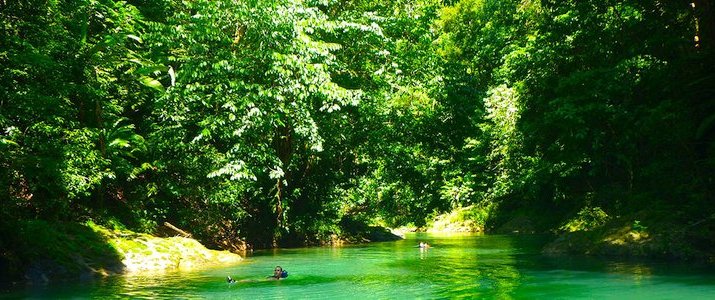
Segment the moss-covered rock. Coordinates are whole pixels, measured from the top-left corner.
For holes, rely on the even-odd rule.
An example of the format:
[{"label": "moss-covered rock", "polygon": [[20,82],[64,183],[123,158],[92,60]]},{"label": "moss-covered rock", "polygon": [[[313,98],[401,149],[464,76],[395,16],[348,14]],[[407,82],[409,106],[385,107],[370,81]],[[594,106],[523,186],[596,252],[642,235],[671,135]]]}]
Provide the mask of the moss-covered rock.
[{"label": "moss-covered rock", "polygon": [[182,237],[161,238],[145,234],[137,234],[132,232],[120,230],[111,230],[98,226],[90,224],[92,228],[106,238],[109,244],[113,246],[119,255],[125,272],[180,270],[191,269],[215,265],[235,263],[241,261],[241,256],[225,251],[209,250],[196,240]]},{"label": "moss-covered rock", "polygon": [[393,233],[390,229],[379,226],[368,226],[357,229],[348,232],[344,232],[340,235],[333,235],[328,243],[332,245],[353,244],[373,242],[392,241],[403,239],[402,237]]},{"label": "moss-covered rock", "polygon": [[242,258],[235,254],[225,251],[209,250],[195,240],[181,237],[161,238],[124,230],[111,230],[90,222],[85,224],[69,223],[49,223],[41,221],[30,221],[14,224],[13,230],[3,230],[3,248],[0,254],[0,271],[5,281],[24,281],[42,283],[58,280],[88,278],[113,274],[150,271],[184,270],[239,262]]}]

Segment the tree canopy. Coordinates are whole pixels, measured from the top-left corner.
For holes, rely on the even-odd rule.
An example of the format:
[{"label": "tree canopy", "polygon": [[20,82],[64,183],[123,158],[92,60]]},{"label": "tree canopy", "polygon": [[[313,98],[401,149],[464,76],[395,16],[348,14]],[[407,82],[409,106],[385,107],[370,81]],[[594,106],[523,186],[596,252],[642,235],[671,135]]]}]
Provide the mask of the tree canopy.
[{"label": "tree canopy", "polygon": [[[0,2],[0,188],[0,219],[75,221],[88,218],[145,232],[155,232],[165,221],[190,230],[211,246],[229,248],[240,239],[262,247],[316,243],[363,225],[423,226],[436,215],[472,205],[491,211],[484,225],[495,230],[515,217],[530,218],[535,231],[580,230],[573,220],[587,216],[606,222],[659,219],[668,224],[700,224],[703,237],[715,231],[715,208],[712,204],[715,163],[715,77],[712,71],[715,30],[711,1],[615,1],[463,0],[459,1],[277,0],[268,1],[200,0],[185,1],[19,0]],[[713,246],[712,234],[701,242]]]}]

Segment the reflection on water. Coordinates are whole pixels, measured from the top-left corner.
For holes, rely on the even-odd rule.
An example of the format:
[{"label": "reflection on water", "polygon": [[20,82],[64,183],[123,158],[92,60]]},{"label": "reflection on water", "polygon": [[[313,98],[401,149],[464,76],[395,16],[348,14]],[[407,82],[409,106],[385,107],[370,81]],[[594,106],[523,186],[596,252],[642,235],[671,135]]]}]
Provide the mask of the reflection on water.
[{"label": "reflection on water", "polygon": [[[715,294],[715,272],[712,267],[695,267],[691,265],[658,263],[638,261],[618,261],[581,257],[546,257],[538,252],[546,238],[534,236],[447,235],[412,234],[400,241],[350,246],[339,248],[324,247],[259,251],[238,265],[201,271],[111,277],[100,281],[68,284],[60,286],[28,287],[0,297],[63,298],[120,298],[145,299],[168,298],[195,299],[321,299],[325,298],[354,299],[389,299],[402,298],[441,299],[445,298],[530,299],[588,298],[593,299],[704,299]],[[288,279],[277,281],[264,280],[277,264],[289,271]],[[224,279],[229,275],[242,282],[228,284]],[[424,249],[418,247],[420,240],[429,243],[432,247]]]},{"label": "reflection on water", "polygon": [[611,262],[607,264],[607,269],[609,273],[621,274],[630,277],[634,285],[639,285],[643,281],[653,277],[653,270],[648,266],[644,264],[640,263],[631,263],[615,262]]}]

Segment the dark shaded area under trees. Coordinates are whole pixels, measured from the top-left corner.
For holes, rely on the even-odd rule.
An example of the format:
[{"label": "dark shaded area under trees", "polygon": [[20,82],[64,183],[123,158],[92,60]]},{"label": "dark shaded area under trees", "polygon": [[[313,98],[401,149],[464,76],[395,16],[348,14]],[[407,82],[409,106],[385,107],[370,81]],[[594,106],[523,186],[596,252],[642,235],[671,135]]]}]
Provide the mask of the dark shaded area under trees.
[{"label": "dark shaded area under trees", "polygon": [[[451,1],[176,1],[17,1],[0,1],[0,221],[4,233],[26,221],[79,222],[91,219],[98,223],[155,234],[166,221],[188,231],[210,247],[238,250],[247,242],[257,247],[317,244],[370,225],[423,226],[435,215],[471,205],[493,208],[484,226],[493,231],[586,232],[614,226],[633,226],[669,236],[675,246],[705,251],[715,246],[715,212],[713,184],[715,165],[715,77],[712,71],[715,28],[711,1],[511,1],[473,0]],[[3,234],[2,256],[15,256],[17,251]]]}]

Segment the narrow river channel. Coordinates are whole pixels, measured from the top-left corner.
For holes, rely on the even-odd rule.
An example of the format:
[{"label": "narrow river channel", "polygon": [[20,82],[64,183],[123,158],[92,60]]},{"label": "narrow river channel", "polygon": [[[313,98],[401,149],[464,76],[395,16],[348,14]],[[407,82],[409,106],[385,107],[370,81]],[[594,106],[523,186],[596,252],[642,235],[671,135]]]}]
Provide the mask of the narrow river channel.
[{"label": "narrow river channel", "polygon": [[[471,235],[435,235],[418,233],[408,234],[404,240],[342,247],[322,247],[258,251],[238,265],[193,272],[117,276],[102,280],[58,285],[22,287],[0,298],[106,298],[239,299],[450,299],[454,298],[483,299],[715,299],[715,268],[693,264],[620,260],[582,257],[547,257],[540,254],[540,249],[546,239],[536,236]],[[288,278],[278,281],[265,280],[277,264],[289,272]],[[432,247],[421,250],[418,245],[421,241],[429,243]],[[227,275],[240,281],[231,285],[226,282]]]}]

